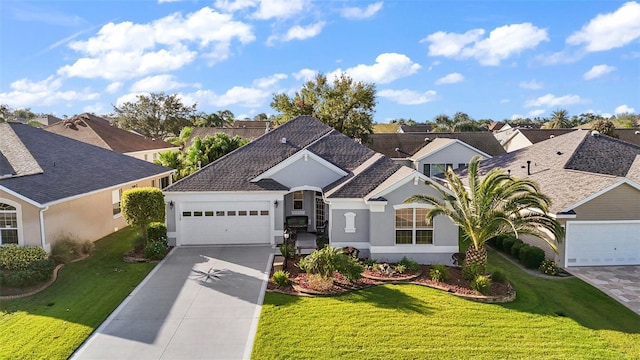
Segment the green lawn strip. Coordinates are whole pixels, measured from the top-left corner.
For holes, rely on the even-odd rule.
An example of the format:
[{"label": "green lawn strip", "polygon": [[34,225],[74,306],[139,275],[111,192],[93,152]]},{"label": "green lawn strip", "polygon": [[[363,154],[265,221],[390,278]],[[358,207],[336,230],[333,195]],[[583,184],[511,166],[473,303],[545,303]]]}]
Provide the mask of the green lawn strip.
[{"label": "green lawn strip", "polygon": [[126,228],[96,242],[95,252],[86,260],[75,263],[68,264],[59,272],[57,281],[49,288],[34,296],[2,302],[0,306],[0,358],[10,358],[14,359],[31,358],[66,359],[92,333],[150,271],[156,265],[149,263],[124,263],[121,256],[132,247],[137,229]]},{"label": "green lawn strip", "polygon": [[640,354],[640,323],[638,316],[592,287],[577,279],[550,280],[531,276],[496,254],[490,252],[490,268],[503,270],[519,291],[516,302],[502,305],[477,303],[429,288],[413,285],[385,285],[335,297],[301,298],[272,293],[266,295],[253,352],[253,359],[376,359],[387,357],[398,359],[433,358],[559,358],[634,359]]}]

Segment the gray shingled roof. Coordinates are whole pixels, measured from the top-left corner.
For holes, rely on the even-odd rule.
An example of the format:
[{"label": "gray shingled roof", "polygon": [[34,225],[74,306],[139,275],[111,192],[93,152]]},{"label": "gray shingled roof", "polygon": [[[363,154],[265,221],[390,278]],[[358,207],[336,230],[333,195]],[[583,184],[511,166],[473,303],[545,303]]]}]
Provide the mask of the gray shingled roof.
[{"label": "gray shingled roof", "polygon": [[172,170],[167,168],[104,149],[26,125],[11,123],[9,127],[43,170],[42,173],[30,175],[0,179],[0,185],[24,196],[40,204],[44,204],[69,197],[79,195],[160,174],[167,174]]},{"label": "gray shingled roof", "polygon": [[[480,169],[481,175],[496,167],[509,170],[512,176],[520,178],[528,178],[536,182],[540,187],[541,191],[552,199],[551,211],[555,213],[624,179],[625,176],[633,181],[640,183],[640,172],[631,171],[640,153],[640,147],[604,135],[592,136],[589,130],[576,130],[513,152],[482,161]],[[527,172],[527,161],[531,161],[530,166],[530,176]],[[462,170],[461,176],[466,176],[466,170]]]},{"label": "gray shingled roof", "polygon": [[284,186],[271,179],[265,179],[253,184],[251,180],[303,149],[310,151],[335,165],[350,174],[325,188],[325,192],[347,181],[349,182],[331,197],[362,197],[375,188],[399,168],[391,159],[383,158],[358,174],[354,174],[353,170],[357,168],[375,155],[374,151],[360,144],[310,116],[301,116],[290,121],[206,166],[196,173],[177,182],[164,190],[170,192],[233,191],[289,190]]},{"label": "gray shingled roof", "polygon": [[407,158],[414,154],[427,144],[431,140],[438,138],[446,138],[457,139],[489,155],[494,156],[504,154],[505,150],[496,139],[491,132],[466,132],[440,133],[433,132],[429,133],[383,133],[370,135],[370,142],[366,145],[375,151],[392,158]]},{"label": "gray shingled roof", "polygon": [[533,144],[558,136],[566,134],[574,131],[577,129],[567,129],[564,128],[560,129],[519,129],[522,135],[523,135]]}]

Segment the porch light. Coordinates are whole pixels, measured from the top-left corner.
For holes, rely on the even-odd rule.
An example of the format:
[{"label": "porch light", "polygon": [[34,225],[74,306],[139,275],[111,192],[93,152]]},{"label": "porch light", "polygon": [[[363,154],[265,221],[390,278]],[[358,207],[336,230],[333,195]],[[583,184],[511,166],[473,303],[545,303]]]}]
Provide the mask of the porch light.
[{"label": "porch light", "polygon": [[289,229],[285,229],[283,232],[283,237],[285,240],[285,242],[289,239],[290,235]]},{"label": "porch light", "polygon": [[274,205],[277,209],[278,205],[278,200],[275,200],[274,203]]},{"label": "porch light", "polygon": [[174,202],[172,201],[170,201],[169,204],[168,203],[170,209],[173,209],[174,207]]}]

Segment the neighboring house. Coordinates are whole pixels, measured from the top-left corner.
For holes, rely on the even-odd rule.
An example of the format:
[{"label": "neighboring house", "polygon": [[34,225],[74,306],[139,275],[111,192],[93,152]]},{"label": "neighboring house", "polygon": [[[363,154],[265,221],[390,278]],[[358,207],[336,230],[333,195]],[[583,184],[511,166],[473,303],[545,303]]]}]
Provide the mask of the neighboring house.
[{"label": "neighboring house", "polygon": [[516,128],[496,133],[496,137],[507,153],[524,148],[533,144],[575,131],[577,129],[532,129]]},{"label": "neighboring house", "polygon": [[161,183],[168,182],[173,170],[26,125],[15,123],[0,123],[0,244],[14,244],[44,247],[46,251],[61,236],[71,235],[81,240],[97,240],[127,225],[120,212],[120,199],[123,190],[139,186],[151,186],[160,187]]},{"label": "neighboring house", "polygon": [[[192,144],[195,137],[199,137],[203,139],[207,136],[213,137],[217,133],[223,133],[231,137],[238,136],[244,139],[251,141],[269,131],[269,127],[236,127],[228,128],[206,127],[193,127],[191,135],[187,141],[186,146],[188,147]],[[267,126],[270,123],[266,122]]]},{"label": "neighboring house", "polygon": [[370,143],[367,144],[370,148],[387,156],[399,163],[413,168],[430,177],[440,174],[447,168],[457,169],[466,166],[471,158],[478,155],[485,159],[500,154],[505,154],[504,150],[490,132],[460,132],[458,133],[435,133],[421,134],[409,133],[387,134],[373,134],[370,138]]},{"label": "neighboring house", "polygon": [[270,121],[254,120],[235,120],[232,125],[228,126],[224,126],[227,127],[234,128],[257,129],[268,130],[272,126]]},{"label": "neighboring house", "polygon": [[427,133],[431,132],[434,126],[434,124],[416,124],[414,125],[400,125],[398,129],[397,130],[398,133]]},{"label": "neighboring house", "polygon": [[134,157],[145,161],[152,162],[159,158],[159,153],[170,150],[179,150],[179,147],[173,145],[159,139],[150,139],[132,132],[124,130],[112,125],[108,120],[94,115],[84,113],[43,128],[47,131],[113,151]]},{"label": "neighboring house", "polygon": [[542,193],[550,197],[553,202],[549,212],[566,228],[566,238],[559,245],[559,254],[555,254],[537,238],[523,237],[525,241],[536,244],[547,251],[548,256],[557,260],[560,266],[640,265],[640,147],[623,141],[586,130],[576,130],[529,146],[523,149],[482,161],[480,171],[482,175],[493,168],[504,168],[514,177],[530,179],[538,184]]},{"label": "neighboring house", "polygon": [[426,193],[435,195],[440,194],[429,185],[434,182],[413,169],[403,166],[355,141],[312,117],[302,116],[291,120],[163,190],[169,204],[167,219],[169,241],[172,245],[237,244],[274,244],[283,242],[284,224],[289,216],[306,217],[309,232],[324,228],[328,235],[332,246],[355,246],[366,256],[395,262],[405,256],[427,263],[450,263],[452,254],[458,252],[458,229],[448,218],[441,216],[428,220],[424,219],[428,208],[425,204],[405,204],[404,200],[413,195]]},{"label": "neighboring house", "polygon": [[488,131],[494,132],[507,130],[510,129],[511,129],[511,127],[508,123],[500,122],[491,122],[488,127]]},{"label": "neighboring house", "polygon": [[52,125],[61,121],[63,121],[63,119],[57,117],[52,115],[45,115],[47,116],[38,117],[32,120],[38,122],[44,126],[47,126]]}]

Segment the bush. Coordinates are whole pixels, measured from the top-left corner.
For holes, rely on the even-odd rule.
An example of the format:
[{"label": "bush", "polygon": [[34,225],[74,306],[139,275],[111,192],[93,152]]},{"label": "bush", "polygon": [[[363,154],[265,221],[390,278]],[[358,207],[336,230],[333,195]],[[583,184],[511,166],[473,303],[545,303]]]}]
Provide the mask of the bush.
[{"label": "bush", "polygon": [[333,284],[333,278],[329,279],[325,278],[318,274],[310,274],[308,277],[308,283],[307,283],[310,288],[318,291],[323,292],[330,290]]},{"label": "bush", "polygon": [[506,275],[502,272],[503,271],[497,270],[491,273],[491,280],[498,283],[502,283],[506,282]]},{"label": "bush", "polygon": [[145,257],[149,259],[155,260],[159,260],[163,259],[166,255],[168,250],[166,243],[161,240],[159,241],[152,241],[148,242],[144,250]]},{"label": "bush", "polygon": [[434,264],[430,270],[430,276],[432,281],[439,282],[445,282],[449,280],[450,276],[449,272],[446,266],[445,266],[441,264]]},{"label": "bush", "polygon": [[167,245],[167,229],[166,225],[162,222],[151,222],[147,227],[147,237],[148,241],[163,241]]},{"label": "bush", "polygon": [[529,246],[523,247],[520,251],[520,261],[526,268],[533,269],[538,269],[542,263],[545,259],[545,252],[540,248],[536,246],[531,246],[527,245]]},{"label": "bush", "polygon": [[295,247],[292,245],[287,243],[283,243],[280,247],[280,251],[282,256],[286,259],[290,259],[294,257],[295,253]]},{"label": "bush", "polygon": [[325,235],[318,235],[316,239],[316,245],[318,249],[322,249],[323,248],[329,244],[329,237]]},{"label": "bush", "polygon": [[412,271],[417,271],[420,267],[420,266],[416,261],[409,259],[406,256],[402,258],[398,264],[401,265],[403,265],[408,269]]},{"label": "bush", "polygon": [[81,241],[72,235],[68,233],[67,235],[57,238],[51,249],[51,256],[56,262],[65,264],[83,256],[92,253],[96,246],[90,241]]},{"label": "bush", "polygon": [[508,236],[504,238],[502,242],[502,251],[505,253],[510,254],[511,252],[511,248],[514,243],[516,240],[517,239],[511,236]]},{"label": "bush", "polygon": [[45,250],[39,247],[35,247],[29,246],[23,247],[13,244],[12,245],[0,246],[0,268],[8,270],[26,270],[33,262],[47,259],[48,255]]},{"label": "bush", "polygon": [[470,264],[465,263],[462,268],[463,272],[463,278],[466,280],[470,281],[476,278],[477,276],[486,274],[485,273],[485,268],[474,263],[470,263]]},{"label": "bush", "polygon": [[502,250],[503,246],[504,237],[502,236],[498,236],[500,237],[496,237],[494,243],[494,247],[498,250]]},{"label": "bush", "polygon": [[1,274],[0,279],[0,285],[17,288],[30,286],[47,280],[51,278],[53,270],[55,267],[55,260],[48,258],[31,262],[26,269],[20,269],[6,272]]},{"label": "bush", "polygon": [[521,248],[525,245],[523,241],[519,239],[515,239],[514,243],[512,245],[510,250],[510,254],[517,259],[519,259],[520,249]]},{"label": "bush", "polygon": [[277,285],[279,287],[285,287],[290,284],[290,280],[289,278],[290,274],[287,271],[279,270],[272,275],[271,281]]},{"label": "bush", "polygon": [[539,268],[540,271],[545,274],[549,275],[554,276],[558,275],[559,271],[559,268],[556,262],[550,259],[544,259],[541,264]]},{"label": "bush", "polygon": [[362,259],[362,264],[363,264],[365,268],[372,269],[377,262],[375,259],[368,258],[363,260]]},{"label": "bush", "polygon": [[491,287],[491,279],[489,276],[483,275],[479,275],[475,277],[471,283],[471,288],[475,291],[481,294],[485,295],[489,294]]},{"label": "bush", "polygon": [[354,281],[360,278],[361,274],[364,269],[362,265],[354,258],[343,253],[341,249],[328,246],[315,251],[298,262],[298,266],[301,270],[311,274],[316,274],[326,279],[332,281],[334,272],[338,272],[345,276],[348,281]]},{"label": "bush", "polygon": [[337,271],[345,277],[347,281],[352,282],[356,281],[360,279],[364,270],[364,268],[357,260],[352,257],[347,256],[341,260],[345,261],[338,266]]},{"label": "bush", "polygon": [[402,265],[403,264],[399,264],[395,266],[395,272],[402,274],[407,270],[406,266]]}]

